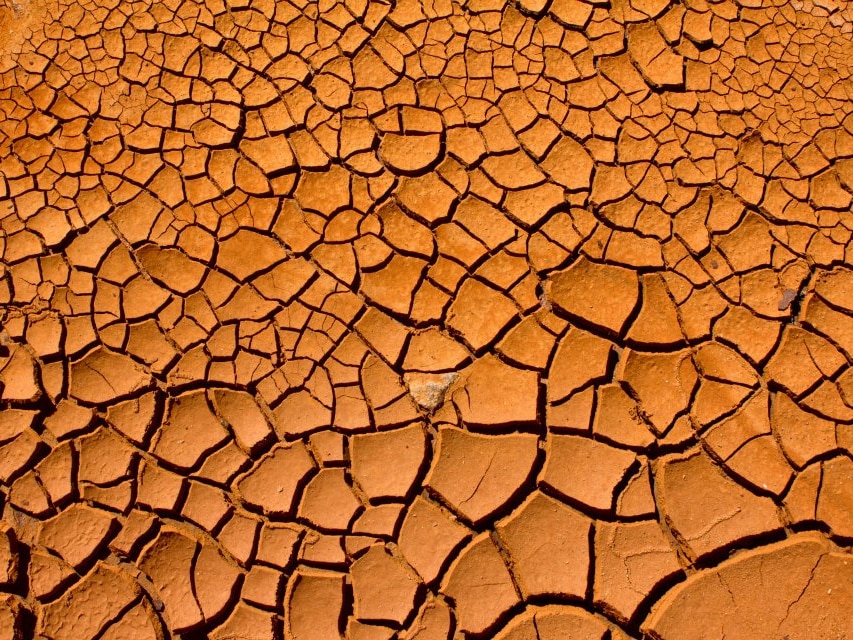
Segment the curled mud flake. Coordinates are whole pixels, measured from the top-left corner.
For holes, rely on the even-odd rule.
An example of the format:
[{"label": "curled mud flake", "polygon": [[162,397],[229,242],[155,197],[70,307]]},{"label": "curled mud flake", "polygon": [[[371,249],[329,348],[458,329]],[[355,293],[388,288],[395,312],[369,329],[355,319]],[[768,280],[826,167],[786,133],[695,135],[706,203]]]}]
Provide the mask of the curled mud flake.
[{"label": "curled mud flake", "polygon": [[548,371],[548,398],[551,403],[561,402],[591,382],[603,379],[608,371],[614,346],[611,342],[573,326],[560,340]]},{"label": "curled mud flake", "polygon": [[126,573],[124,569],[99,562],[93,570],[58,599],[45,606],[44,610],[39,620],[37,631],[45,636],[62,640],[98,637],[104,628],[138,598],[139,588],[130,574]]},{"label": "curled mud flake", "polygon": [[514,513],[497,523],[496,530],[512,561],[511,568],[521,592],[525,597],[544,596],[572,597],[582,599],[587,592],[590,557],[588,541],[592,524],[590,519],[567,506],[539,492],[535,492]]},{"label": "curled mud flake", "polygon": [[287,258],[284,248],[272,238],[251,230],[241,229],[234,235],[220,242],[217,260],[217,266],[243,283],[250,277],[273,266]]},{"label": "curled mud flake", "polygon": [[73,505],[66,510],[44,524],[39,535],[39,543],[57,553],[71,566],[78,568],[86,564],[104,547],[116,528],[115,518],[103,511],[82,505]]},{"label": "curled mud flake", "polygon": [[121,617],[108,626],[101,637],[105,640],[158,640],[161,627],[160,621],[150,605],[146,606],[148,602],[142,601],[134,605],[122,614]]},{"label": "curled mud flake", "polygon": [[165,249],[152,245],[145,245],[137,251],[137,256],[141,264],[150,276],[161,283],[175,293],[185,295],[196,289],[201,283],[206,272],[206,266],[202,263],[193,260],[178,249],[170,248]]},{"label": "curled mud flake", "polygon": [[213,640],[272,640],[277,637],[280,626],[280,620],[275,614],[268,611],[258,609],[241,601],[236,604],[228,618],[208,636]]},{"label": "curled mud flake", "polygon": [[678,557],[657,520],[630,523],[601,523],[596,527],[594,597],[596,602],[625,622],[632,619],[642,601],[665,581],[677,575],[681,570]]},{"label": "curled mud flake", "polygon": [[635,454],[592,439],[584,436],[566,435],[550,435],[546,447],[546,462],[540,481],[559,495],[593,509],[605,511],[612,509],[617,485],[621,482],[636,458]]},{"label": "curled mud flake", "polygon": [[480,351],[492,342],[496,337],[516,316],[517,311],[509,297],[476,279],[470,278],[463,283],[448,310],[448,325],[450,329],[460,334],[467,345],[475,352]]},{"label": "curled mud flake", "polygon": [[18,597],[10,594],[3,594],[0,598],[0,625],[2,625],[2,636],[3,640],[17,640],[23,637],[25,621],[26,609],[22,604]]},{"label": "curled mud flake", "polygon": [[185,469],[195,467],[209,454],[226,440],[228,433],[220,421],[211,410],[206,396],[203,391],[188,393],[170,400],[165,421],[155,436],[152,448],[153,453],[169,463]]},{"label": "curled mud flake", "polygon": [[102,347],[98,347],[70,365],[69,394],[75,399],[88,403],[109,403],[147,387],[150,383],[150,377],[141,366],[126,356],[108,351]]},{"label": "curled mud flake", "polygon": [[[409,493],[424,463],[426,452],[426,440],[423,427],[419,423],[402,429],[354,436],[350,439],[350,456],[353,479],[370,499],[383,498],[403,498]],[[390,460],[394,460],[394,469],[389,469],[388,464]]]},{"label": "curled mud flake", "polygon": [[306,447],[300,441],[289,445],[278,445],[236,482],[236,488],[248,505],[262,509],[264,513],[272,517],[289,515],[293,513],[303,482],[314,468],[314,463]]},{"label": "curled mud flake", "polygon": [[783,393],[775,393],[771,401],[770,421],[774,435],[778,438],[780,446],[788,459],[798,468],[802,468],[816,458],[834,449],[837,444],[835,423],[805,410]]},{"label": "curled mud flake", "polygon": [[348,483],[343,469],[330,468],[321,470],[309,481],[304,490],[297,514],[300,518],[304,518],[314,526],[321,529],[340,531],[346,531],[362,506],[352,488]]},{"label": "curled mud flake", "polygon": [[204,614],[193,591],[192,580],[193,569],[198,551],[198,542],[175,530],[163,528],[152,543],[145,548],[138,563],[139,568],[153,583],[158,599],[164,603],[164,614],[170,627],[177,630],[187,630],[197,627],[204,622]]},{"label": "curled mud flake", "polygon": [[[643,624],[643,629],[661,638],[700,638],[703,634],[695,626],[696,615],[702,615],[704,629],[712,629],[731,638],[749,637],[754,634],[794,638],[811,636],[824,637],[843,635],[849,628],[847,609],[853,596],[850,577],[851,567],[849,554],[835,550],[819,534],[803,533],[779,542],[739,554],[715,567],[698,572],[664,596]],[[814,606],[821,607],[821,616],[812,615]],[[764,612],[760,617],[753,614],[757,606]]]},{"label": "curled mud flake", "polygon": [[612,335],[620,335],[625,328],[637,304],[640,294],[639,280],[635,272],[626,268],[596,263],[582,257],[569,268],[552,276],[550,284],[550,298],[558,312],[563,312],[571,319],[582,325],[589,324],[593,330]]},{"label": "curled mud flake", "polygon": [[853,537],[853,519],[848,508],[853,496],[850,482],[853,477],[853,461],[846,457],[839,456],[823,464],[822,482],[817,500],[817,517],[828,525],[835,534],[846,537]]},{"label": "curled mud flake", "polygon": [[602,618],[594,615],[579,607],[568,605],[547,605],[543,606],[530,607],[516,616],[495,636],[496,640],[556,640],[560,639],[573,640],[589,639],[602,640],[609,638],[616,640],[625,640],[626,636],[618,629]]},{"label": "curled mud flake", "polygon": [[782,524],[772,500],[752,494],[722,472],[705,453],[700,452],[667,459],[658,478],[663,514],[687,553],[696,559],[732,545],[746,544],[750,538],[771,533],[778,530]]},{"label": "curled mud flake", "polygon": [[205,620],[217,619],[231,605],[239,579],[242,575],[241,571],[232,563],[227,560],[220,551],[210,544],[204,544],[195,559],[192,579],[195,596]]},{"label": "curled mud flake", "polygon": [[399,548],[408,563],[422,578],[424,583],[432,583],[440,574],[441,570],[452,553],[458,547],[471,535],[471,531],[457,521],[455,517],[430,501],[418,496],[409,508],[402,523],[398,540]]},{"label": "curled mud flake", "polygon": [[336,572],[312,569],[300,568],[290,577],[284,601],[284,624],[287,631],[294,640],[323,640],[340,637],[338,629],[339,621],[344,604],[344,594],[346,574]]},{"label": "curled mud flake", "polygon": [[251,453],[261,448],[274,437],[269,423],[254,398],[247,393],[222,389],[213,392],[212,397],[216,410],[233,430],[238,443],[242,448]]},{"label": "curled mud flake", "polygon": [[414,135],[387,133],[382,138],[379,149],[380,157],[391,170],[403,175],[416,175],[424,172],[434,163],[438,160],[441,154],[441,140],[438,134]]},{"label": "curled mud flake", "polygon": [[13,528],[5,523],[0,525],[0,586],[9,587],[17,581],[20,564],[17,537]]},{"label": "curled mud flake", "polygon": [[452,427],[442,427],[439,431],[435,459],[424,484],[437,492],[461,515],[475,525],[491,517],[519,492],[532,472],[538,449],[537,438],[533,434],[478,435]]},{"label": "curled mud flake", "polygon": [[353,584],[354,612],[355,617],[364,622],[382,622],[400,625],[408,618],[414,607],[419,584],[402,564],[388,553],[381,544],[372,547],[354,562],[351,571]]},{"label": "curled mud flake", "polygon": [[7,401],[34,401],[43,393],[37,377],[36,363],[33,358],[22,346],[16,344],[11,347],[11,354],[7,349],[7,353],[0,357],[0,399]]},{"label": "curled mud flake", "polygon": [[522,369],[509,365],[494,356],[489,355],[481,358],[465,370],[461,372],[459,378],[449,389],[450,398],[458,409],[462,420],[471,425],[480,425],[484,427],[497,427],[511,424],[522,425],[536,422],[538,413],[539,377],[536,372]]},{"label": "curled mud flake", "polygon": [[400,637],[404,640],[444,640],[450,635],[453,623],[450,608],[446,601],[429,596],[419,611],[415,619],[407,630],[402,633]]},{"label": "curled mud flake", "polygon": [[403,365],[406,370],[433,373],[457,369],[471,355],[464,347],[451,337],[435,329],[430,329],[420,333],[414,334],[410,340]]},{"label": "curled mud flake", "polygon": [[462,550],[458,558],[450,567],[446,578],[441,587],[441,592],[453,600],[459,629],[465,633],[481,634],[495,627],[508,610],[520,601],[510,574],[498,548],[487,533],[483,533]]},{"label": "curled mud flake", "polygon": [[664,433],[670,428],[677,416],[689,408],[691,395],[697,384],[698,376],[688,350],[666,353],[647,352],[627,350],[621,355],[617,376],[628,385],[632,393],[636,395],[638,408],[657,434]]}]

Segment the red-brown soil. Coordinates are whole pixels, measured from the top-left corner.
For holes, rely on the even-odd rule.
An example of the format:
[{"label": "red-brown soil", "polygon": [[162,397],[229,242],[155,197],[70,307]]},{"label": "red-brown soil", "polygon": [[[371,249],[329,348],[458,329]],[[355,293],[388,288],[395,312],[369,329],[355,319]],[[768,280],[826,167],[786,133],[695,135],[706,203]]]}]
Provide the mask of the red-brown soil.
[{"label": "red-brown soil", "polygon": [[853,6],[837,0],[319,0],[96,0],[50,3],[3,1],[0,19],[0,640],[481,640],[838,640],[853,637],[853,46]]}]

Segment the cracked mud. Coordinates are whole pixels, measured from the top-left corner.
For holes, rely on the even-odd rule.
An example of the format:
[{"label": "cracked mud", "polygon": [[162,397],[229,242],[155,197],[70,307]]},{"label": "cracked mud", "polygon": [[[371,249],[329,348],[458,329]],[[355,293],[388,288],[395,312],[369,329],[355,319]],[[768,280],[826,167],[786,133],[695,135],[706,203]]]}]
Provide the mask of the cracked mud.
[{"label": "cracked mud", "polygon": [[836,640],[853,637],[853,69],[853,4],[834,0],[318,0],[2,0],[0,21],[0,640],[479,640],[651,639]]}]

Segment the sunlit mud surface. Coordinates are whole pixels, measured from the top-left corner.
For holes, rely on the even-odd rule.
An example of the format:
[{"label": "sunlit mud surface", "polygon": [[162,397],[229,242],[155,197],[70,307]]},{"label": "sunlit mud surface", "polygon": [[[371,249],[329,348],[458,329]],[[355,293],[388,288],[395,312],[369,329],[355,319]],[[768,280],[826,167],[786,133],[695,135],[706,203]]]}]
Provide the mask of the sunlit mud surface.
[{"label": "sunlit mud surface", "polygon": [[853,637],[853,115],[853,9],[847,2],[742,0],[270,1],[4,2],[0,13],[0,640],[480,640],[840,640]]}]

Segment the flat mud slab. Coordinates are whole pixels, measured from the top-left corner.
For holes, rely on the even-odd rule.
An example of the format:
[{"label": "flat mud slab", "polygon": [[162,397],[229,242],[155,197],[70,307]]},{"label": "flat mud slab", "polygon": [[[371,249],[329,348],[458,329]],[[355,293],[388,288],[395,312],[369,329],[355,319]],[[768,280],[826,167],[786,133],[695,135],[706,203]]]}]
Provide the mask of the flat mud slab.
[{"label": "flat mud slab", "polygon": [[0,640],[842,640],[853,636],[853,5],[836,0],[160,0],[0,1]]}]

